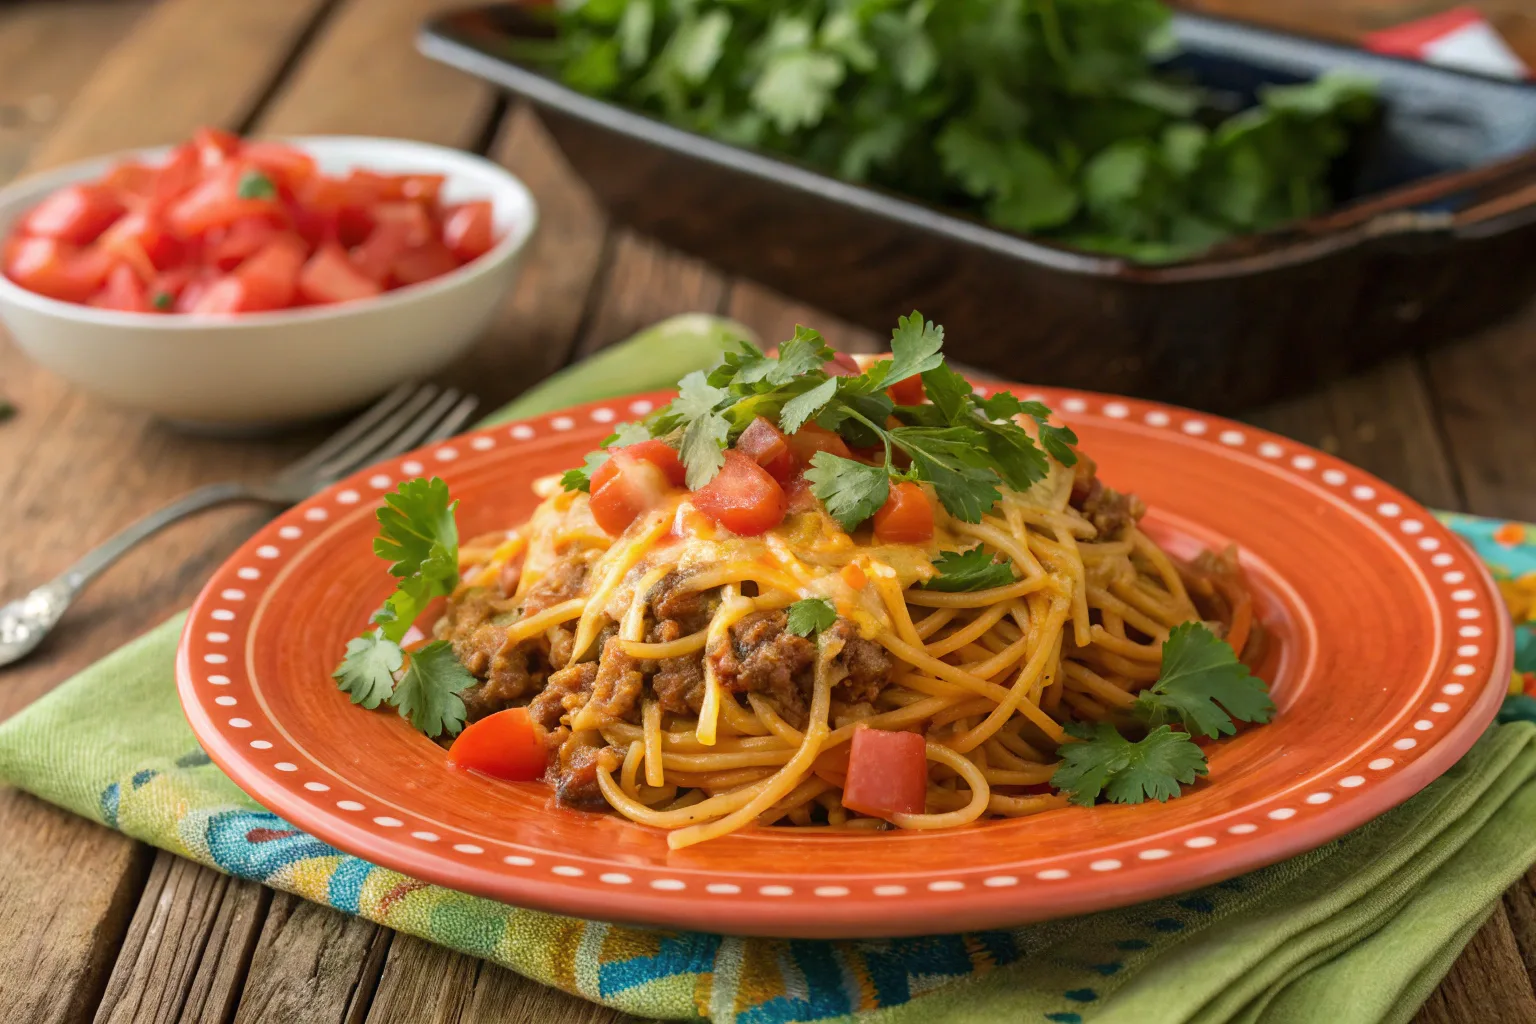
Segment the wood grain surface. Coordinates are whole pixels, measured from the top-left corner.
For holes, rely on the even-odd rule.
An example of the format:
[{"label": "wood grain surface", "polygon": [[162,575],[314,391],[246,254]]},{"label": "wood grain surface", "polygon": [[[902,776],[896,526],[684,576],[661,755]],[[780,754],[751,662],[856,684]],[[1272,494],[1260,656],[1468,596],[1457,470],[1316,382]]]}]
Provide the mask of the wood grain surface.
[{"label": "wood grain surface", "polygon": [[[204,122],[261,133],[338,132],[398,135],[481,151],[516,171],[539,197],[542,225],[520,282],[484,339],[443,378],[483,395],[487,411],[566,364],[671,313],[704,309],[736,317],[772,343],[807,321],[846,351],[878,351],[883,340],[630,233],[613,229],[530,110],[507,106],[489,88],[415,56],[410,37],[423,15],[454,0],[29,0],[0,8],[0,178],[125,146],[171,142]],[[7,789],[0,792],[0,1020],[26,1022],[388,1022],[606,1024],[631,1018],[533,983],[503,969],[180,860]],[[1519,318],[1426,356],[1405,356],[1315,393],[1251,413],[1247,419],[1348,458],[1435,506],[1536,520],[1536,305]],[[0,393],[20,410],[0,431],[0,598],[59,572],[79,551],[192,486],[270,471],[314,443],[322,427],[245,444],[186,436],[88,397],[28,364],[0,334]],[[37,655],[0,679],[0,719],[187,603],[211,571],[270,511],[245,505],[212,512],[153,540],[99,580]],[[1536,891],[1529,876],[1513,886],[1419,1013],[1420,1024],[1536,1021]],[[1205,0],[1200,7],[1271,18],[1343,38],[1447,5],[1429,0],[1303,0],[1282,7],[1251,0]],[[1536,33],[1522,0],[1479,3],[1536,63]]]}]

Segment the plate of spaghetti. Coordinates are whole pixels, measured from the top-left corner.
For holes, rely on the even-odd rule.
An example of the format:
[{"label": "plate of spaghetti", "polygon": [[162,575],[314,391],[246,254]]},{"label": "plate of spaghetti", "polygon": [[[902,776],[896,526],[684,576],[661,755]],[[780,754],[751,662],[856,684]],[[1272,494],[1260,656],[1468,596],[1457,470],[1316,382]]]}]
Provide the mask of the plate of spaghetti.
[{"label": "plate of spaghetti", "polygon": [[1113,907],[1208,884],[1322,844],[1398,804],[1452,765],[1492,720],[1511,670],[1510,640],[1488,575],[1442,525],[1403,494],[1337,459],[1245,425],[1136,399],[969,380],[943,362],[943,329],[915,315],[900,320],[883,357],[838,355],[807,327],[768,354],[746,343],[667,393],[640,395],[478,431],[363,471],[279,517],[217,573],[189,615],[177,663],[182,705],[207,753],[258,801],[341,849],[424,880],[542,910],[649,925],[792,937],[888,936],[995,927]]}]

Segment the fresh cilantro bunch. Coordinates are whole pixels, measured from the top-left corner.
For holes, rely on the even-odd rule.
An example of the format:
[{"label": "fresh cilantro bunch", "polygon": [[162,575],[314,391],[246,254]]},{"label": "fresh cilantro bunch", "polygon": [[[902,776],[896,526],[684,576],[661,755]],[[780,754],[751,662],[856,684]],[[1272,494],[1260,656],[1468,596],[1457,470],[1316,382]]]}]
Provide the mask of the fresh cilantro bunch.
[{"label": "fresh cilantro bunch", "polygon": [[[998,502],[1002,485],[1023,491],[1048,473],[1050,456],[1068,467],[1076,462],[1073,431],[1047,422],[1051,411],[1040,402],[1024,402],[1004,391],[983,399],[942,360],[943,329],[915,312],[899,320],[891,339],[892,357],[875,362],[860,375],[832,376],[823,367],[835,355],[818,332],[801,326],[774,358],[744,341],[710,373],[696,372],[681,379],[679,397],[638,424],[626,424],[603,443],[610,448],[657,436],[678,448],[692,490],[706,485],[724,463],[724,449],[760,415],[791,435],[810,422],[840,434],[852,448],[880,452],[866,462],[818,451],[805,474],[813,493],[845,530],[852,531],[885,503],[892,480],[929,483],[945,508],[957,518],[975,523]],[[566,490],[586,490],[608,453],[597,452],[561,478]],[[920,375],[929,403],[897,406],[886,389]],[[1035,421],[1039,442],[1014,421],[1021,414]]]},{"label": "fresh cilantro bunch", "polygon": [[1187,258],[1232,235],[1261,230],[1330,206],[1327,173],[1348,144],[1348,127],[1372,115],[1372,86],[1344,74],[1260,91],[1257,105],[1237,113],[1155,66],[1169,48],[1169,12],[1159,0],[859,0],[809,0],[791,5],[765,0],[565,0],[554,8],[557,40],[524,46],[522,56],[546,63],[574,88],[656,114],[678,125],[732,143],[784,154],[851,181],[869,182],[979,215],[1003,229],[1048,235],[1077,246],[1151,262]]},{"label": "fresh cilantro bunch", "polygon": [[458,583],[458,536],[454,513],[458,502],[451,502],[446,482],[435,478],[407,480],[385,498],[385,505],[378,510],[379,533],[374,542],[374,553],[392,563],[389,572],[398,579],[397,589],[372,617],[373,628],[347,643],[346,656],[333,674],[339,688],[350,696],[353,703],[372,709],[386,702],[428,736],[459,733],[467,714],[459,693],[477,680],[458,660],[447,641],[434,641],[407,654],[401,645],[408,630],[433,599],[450,595]]},{"label": "fresh cilantro bunch", "polygon": [[[1264,682],[1253,676],[1231,648],[1201,623],[1189,622],[1175,628],[1164,643],[1162,669],[1158,680],[1139,696],[1131,711],[1148,729],[1140,740],[1131,741],[1108,722],[1069,725],[1068,733],[1081,742],[1066,743],[1058,750],[1063,760],[1050,782],[1077,804],[1090,807],[1101,795],[1115,803],[1140,803],[1149,798],[1164,801],[1180,794],[1180,787],[1207,773],[1207,761],[1192,735],[1214,738],[1235,733],[1235,721],[1261,723],[1269,721],[1275,709]],[[1171,729],[1169,722],[1181,723],[1185,731]]]}]

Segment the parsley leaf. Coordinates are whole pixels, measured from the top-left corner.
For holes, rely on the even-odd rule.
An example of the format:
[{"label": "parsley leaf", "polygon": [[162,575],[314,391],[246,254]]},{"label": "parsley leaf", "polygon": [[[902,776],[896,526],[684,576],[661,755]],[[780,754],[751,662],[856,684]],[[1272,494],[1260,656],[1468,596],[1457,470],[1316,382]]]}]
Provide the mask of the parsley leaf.
[{"label": "parsley leaf", "polygon": [[840,378],[828,377],[829,378],[810,390],[794,397],[784,404],[780,414],[780,427],[785,434],[792,434],[799,430],[805,423],[816,416],[835,396]]},{"label": "parsley leaf", "polygon": [[560,481],[562,488],[567,491],[575,491],[590,492],[592,475],[610,458],[611,453],[603,448],[586,454],[583,466],[565,471],[562,475]]},{"label": "parsley leaf", "polygon": [[1275,710],[1265,682],[1253,676],[1232,649],[1200,622],[1187,622],[1175,628],[1164,643],[1162,669],[1159,679],[1138,698],[1134,709],[1153,726],[1178,719],[1188,731],[1214,738],[1235,733],[1234,721],[1267,723]]},{"label": "parsley leaf", "polygon": [[408,667],[396,686],[391,699],[402,717],[431,738],[446,732],[453,736],[462,729],[467,712],[459,693],[478,681],[459,661],[448,642],[440,639],[412,652]]},{"label": "parsley leaf", "polygon": [[782,346],[776,364],[770,368],[766,376],[767,382],[774,385],[784,385],[805,374],[822,368],[827,361],[833,358],[833,350],[827,345],[819,332],[797,324],[793,338]]},{"label": "parsley leaf", "polygon": [[618,425],[614,433],[604,440],[602,448],[613,448],[626,447],[649,439],[653,436],[650,430],[645,424],[637,422],[626,422]]},{"label": "parsley leaf", "polygon": [[376,555],[394,563],[389,570],[392,575],[403,578],[422,573],[446,580],[451,576],[450,588],[457,580],[457,556],[458,536],[454,515],[458,502],[451,502],[447,485],[441,478],[402,481],[397,490],[383,496],[386,504],[375,513],[379,524],[379,535],[374,541],[373,548]]},{"label": "parsley leaf", "polygon": [[1074,723],[1066,728],[1070,734],[1084,742],[1066,743],[1057,750],[1063,761],[1052,776],[1051,784],[1080,806],[1092,806],[1102,793],[1112,803],[1140,803],[1150,798],[1163,802],[1180,794],[1180,784],[1192,784],[1197,776],[1207,774],[1207,763],[1203,752],[1186,733],[1176,732],[1164,724],[1135,743],[1125,739],[1109,723],[1099,722],[1089,726]]},{"label": "parsley leaf", "polygon": [[720,415],[712,412],[691,421],[685,429],[680,446],[680,455],[686,470],[686,483],[690,489],[696,490],[709,483],[724,464],[724,448],[731,425]]},{"label": "parsley leaf", "polygon": [[878,510],[888,498],[890,478],[885,467],[871,466],[822,451],[814,455],[805,476],[812,486],[812,493],[824,503],[828,512],[847,532],[851,532]]},{"label": "parsley leaf", "polygon": [[919,312],[915,312],[898,319],[898,327],[892,331],[891,346],[893,358],[882,384],[889,385],[939,367],[944,362],[940,351],[944,338],[944,328],[924,319]]},{"label": "parsley leaf", "polygon": [[933,428],[925,427],[901,427],[889,431],[890,440],[912,458],[914,476],[932,483],[944,507],[953,515],[966,522],[977,523],[996,503],[1000,497],[996,484],[1000,482],[997,473],[987,465],[985,457],[978,449],[979,432],[960,427]]},{"label": "parsley leaf", "polygon": [[403,665],[403,652],[398,644],[384,639],[377,630],[349,640],[345,658],[333,674],[339,688],[350,695],[352,702],[371,710],[390,697],[395,685],[394,675]]},{"label": "parsley leaf", "polygon": [[808,637],[832,626],[837,618],[837,612],[831,601],[823,598],[801,599],[788,607],[786,629],[797,636]]},{"label": "parsley leaf", "polygon": [[343,660],[332,675],[340,689],[349,694],[353,702],[371,709],[386,701],[429,736],[460,731],[466,711],[457,693],[477,680],[459,662],[447,642],[434,642],[407,656],[401,645],[407,632],[434,598],[448,596],[458,584],[458,533],[454,513],[457,507],[441,478],[407,480],[387,496],[377,514],[381,532],[374,542],[375,553],[391,562],[390,571],[398,580],[396,589],[372,617],[372,627],[348,643]]},{"label": "parsley leaf", "polygon": [[277,195],[275,186],[269,177],[261,171],[256,169],[249,169],[242,173],[238,181],[236,189],[238,199],[274,199]]},{"label": "parsley leaf", "polygon": [[923,589],[948,592],[957,592],[983,590],[1004,586],[1015,582],[1016,578],[1011,562],[997,560],[981,545],[962,552],[942,551],[932,565],[940,573],[923,584]]}]

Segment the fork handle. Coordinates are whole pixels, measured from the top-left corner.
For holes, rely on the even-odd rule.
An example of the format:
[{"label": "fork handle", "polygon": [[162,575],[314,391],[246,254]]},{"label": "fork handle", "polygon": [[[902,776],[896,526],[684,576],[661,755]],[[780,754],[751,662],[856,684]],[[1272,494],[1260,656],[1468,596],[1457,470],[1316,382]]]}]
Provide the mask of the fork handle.
[{"label": "fork handle", "polygon": [[52,583],[62,584],[72,599],[73,593],[143,540],[169,525],[198,511],[234,500],[262,497],[248,485],[238,482],[225,482],[200,487],[129,525],[87,553]]}]

